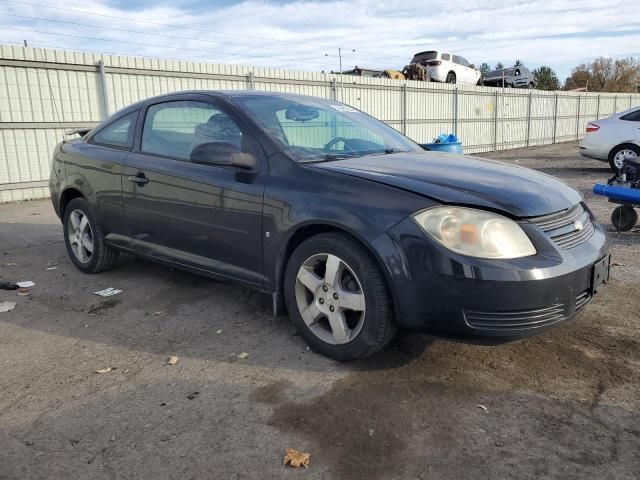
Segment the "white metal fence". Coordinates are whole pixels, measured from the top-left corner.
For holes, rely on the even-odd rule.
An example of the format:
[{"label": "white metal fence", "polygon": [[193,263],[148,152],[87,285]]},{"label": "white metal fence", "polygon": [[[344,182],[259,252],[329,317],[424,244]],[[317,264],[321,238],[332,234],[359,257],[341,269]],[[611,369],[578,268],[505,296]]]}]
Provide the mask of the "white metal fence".
[{"label": "white metal fence", "polygon": [[253,89],[297,93],[336,99],[360,109],[387,123],[418,142],[426,143],[440,133],[455,133],[462,139],[466,153],[480,152],[547,144],[580,139],[587,122],[640,104],[640,95],[529,91],[382,79],[340,76],[321,73],[203,63],[0,45],[0,202],[48,196],[47,183],[51,152],[66,130],[73,127],[92,126],[124,106],[158,94],[190,89]]}]

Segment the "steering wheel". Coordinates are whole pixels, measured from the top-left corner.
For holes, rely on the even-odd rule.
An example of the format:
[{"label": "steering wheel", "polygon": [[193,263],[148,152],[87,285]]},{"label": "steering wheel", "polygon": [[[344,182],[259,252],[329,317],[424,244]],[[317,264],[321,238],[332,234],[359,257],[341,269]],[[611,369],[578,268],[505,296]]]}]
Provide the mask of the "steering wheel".
[{"label": "steering wheel", "polygon": [[348,144],[348,139],[344,137],[340,136],[334,138],[327,143],[324,148],[325,150],[329,150],[339,142],[343,142],[344,144],[344,149],[342,150],[346,150],[353,151],[353,150]]}]

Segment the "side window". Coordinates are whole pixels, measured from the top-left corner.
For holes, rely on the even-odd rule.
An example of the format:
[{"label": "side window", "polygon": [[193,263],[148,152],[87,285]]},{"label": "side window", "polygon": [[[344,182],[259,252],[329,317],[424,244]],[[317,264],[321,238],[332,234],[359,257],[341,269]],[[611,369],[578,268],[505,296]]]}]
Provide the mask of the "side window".
[{"label": "side window", "polygon": [[92,138],[93,143],[104,146],[118,148],[127,148],[131,147],[136,118],[138,113],[139,112],[135,111],[122,117],[98,131]]},{"label": "side window", "polygon": [[622,120],[638,122],[640,122],[640,109],[635,111],[627,114],[619,118]]},{"label": "side window", "polygon": [[446,61],[450,61],[451,57],[451,55],[447,53],[442,53],[441,55],[441,59]]},{"label": "side window", "polygon": [[143,129],[141,149],[143,152],[165,156],[185,161],[190,161],[191,153],[198,146],[207,143],[216,143],[230,151],[243,151],[242,132],[233,119],[212,104],[196,101],[171,101],[150,106],[147,111]]}]

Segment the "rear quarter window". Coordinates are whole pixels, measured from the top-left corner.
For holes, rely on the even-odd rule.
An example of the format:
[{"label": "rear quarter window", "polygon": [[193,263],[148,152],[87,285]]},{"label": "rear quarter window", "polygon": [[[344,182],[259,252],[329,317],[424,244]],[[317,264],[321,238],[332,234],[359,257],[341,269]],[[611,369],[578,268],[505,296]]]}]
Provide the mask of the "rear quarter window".
[{"label": "rear quarter window", "polygon": [[108,147],[122,149],[127,149],[132,146],[133,134],[138,113],[137,110],[115,120],[111,123],[100,129],[97,133],[93,135],[90,141],[95,144]]}]

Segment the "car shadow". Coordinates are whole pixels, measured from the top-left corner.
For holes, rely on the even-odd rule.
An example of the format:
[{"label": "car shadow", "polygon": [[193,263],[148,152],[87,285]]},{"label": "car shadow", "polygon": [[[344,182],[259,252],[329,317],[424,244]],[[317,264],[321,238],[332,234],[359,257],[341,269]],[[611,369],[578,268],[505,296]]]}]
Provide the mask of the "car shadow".
[{"label": "car shadow", "polygon": [[[275,367],[311,370],[344,369],[344,365],[310,351],[304,341],[296,332],[289,318],[273,316],[270,296],[242,286],[226,283],[121,254],[115,269],[97,274],[86,274],[78,271],[68,258],[59,225],[18,224],[10,225],[0,222],[0,234],[12,237],[0,254],[0,281],[33,280],[36,284],[28,297],[18,297],[15,292],[0,290],[0,301],[11,300],[19,303],[13,311],[2,315],[0,320],[38,331],[160,355],[176,355],[232,363],[240,362]],[[397,367],[409,362],[428,348],[432,341],[426,337],[400,334],[398,338],[380,353],[358,362],[349,363],[346,368],[359,370]],[[119,294],[103,299],[92,292],[110,287],[122,290]],[[249,359],[243,360],[238,354],[249,353]]]}]

